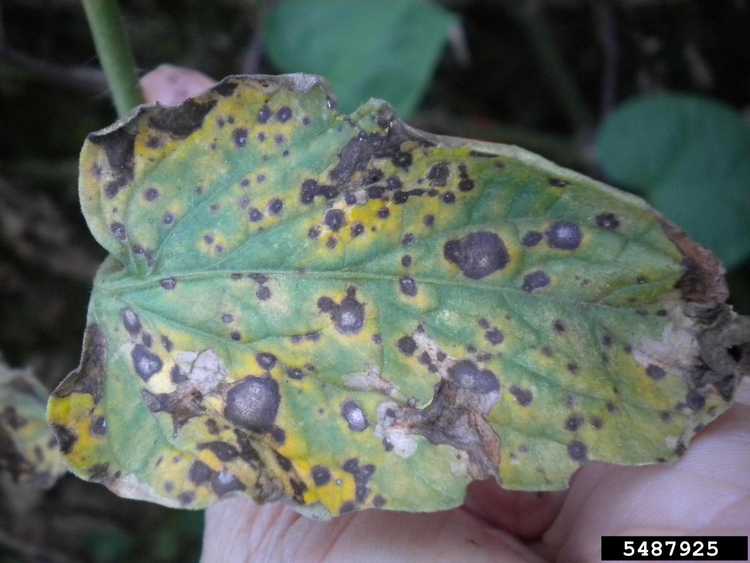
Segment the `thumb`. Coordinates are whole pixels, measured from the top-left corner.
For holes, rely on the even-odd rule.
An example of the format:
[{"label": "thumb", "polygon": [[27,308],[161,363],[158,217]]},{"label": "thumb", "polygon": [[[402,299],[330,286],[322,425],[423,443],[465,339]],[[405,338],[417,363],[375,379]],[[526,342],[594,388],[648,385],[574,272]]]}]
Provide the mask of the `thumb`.
[{"label": "thumb", "polygon": [[208,509],[204,537],[202,563],[224,562],[228,563],[274,561],[379,562],[443,561],[519,563],[540,563],[544,561],[510,535],[494,528],[462,509],[426,514],[405,513],[371,510],[339,517],[327,522],[308,520],[281,503],[259,506],[244,498],[231,498]]},{"label": "thumb", "polygon": [[167,64],[163,64],[143,76],[140,81],[146,103],[159,103],[166,106],[172,106],[180,104],[188,98],[198,95],[215,84],[214,80],[199,71]]}]

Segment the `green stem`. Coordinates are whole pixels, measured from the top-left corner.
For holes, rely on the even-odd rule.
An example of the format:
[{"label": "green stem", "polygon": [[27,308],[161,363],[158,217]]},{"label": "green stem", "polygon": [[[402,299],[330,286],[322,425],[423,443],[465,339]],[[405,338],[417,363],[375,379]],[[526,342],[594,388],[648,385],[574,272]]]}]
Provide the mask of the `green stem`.
[{"label": "green stem", "polygon": [[522,24],[528,36],[538,62],[542,68],[552,91],[557,96],[558,102],[579,134],[584,133],[591,127],[592,119],[582,95],[575,81],[569,72],[558,47],[554,42],[553,35],[546,21],[543,4],[538,0],[528,0],[522,3],[515,0],[507,0],[504,4],[510,15]]},{"label": "green stem", "polygon": [[117,0],[83,0],[83,4],[92,33],[97,53],[109,84],[115,107],[119,117],[123,117],[133,108],[143,102],[143,97],[137,80],[134,58],[121,19]]}]

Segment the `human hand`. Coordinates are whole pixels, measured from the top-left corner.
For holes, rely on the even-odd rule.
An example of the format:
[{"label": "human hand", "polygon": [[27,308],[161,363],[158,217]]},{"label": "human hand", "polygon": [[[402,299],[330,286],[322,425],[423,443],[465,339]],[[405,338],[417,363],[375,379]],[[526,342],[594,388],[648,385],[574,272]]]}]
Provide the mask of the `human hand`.
[{"label": "human hand", "polygon": [[509,563],[554,561],[581,563],[598,561],[601,535],[746,535],[750,533],[750,405],[737,404],[695,439],[683,458],[673,465],[622,467],[591,462],[576,474],[568,492],[537,494],[504,491],[490,480],[472,484],[465,505],[455,510],[428,514],[416,514],[369,510],[323,522],[308,520],[282,504],[259,506],[243,498],[228,499],[208,509],[204,537],[203,562],[285,561],[370,562],[429,561],[496,562]]},{"label": "human hand", "polygon": [[[316,522],[300,516],[291,508],[280,503],[260,506],[245,498],[231,498],[208,509],[203,550],[203,562],[286,561],[390,561],[410,561],[585,562],[598,561],[601,535],[713,535],[750,533],[750,408],[747,396],[697,437],[683,458],[675,464],[643,467],[622,467],[597,463],[588,464],[575,475],[568,492],[539,494],[503,491],[493,480],[473,483],[463,507],[438,513],[416,514],[372,510],[343,516],[328,522]],[[209,87],[213,82],[201,74],[174,67],[160,67],[142,80],[147,100],[172,105]]]}]

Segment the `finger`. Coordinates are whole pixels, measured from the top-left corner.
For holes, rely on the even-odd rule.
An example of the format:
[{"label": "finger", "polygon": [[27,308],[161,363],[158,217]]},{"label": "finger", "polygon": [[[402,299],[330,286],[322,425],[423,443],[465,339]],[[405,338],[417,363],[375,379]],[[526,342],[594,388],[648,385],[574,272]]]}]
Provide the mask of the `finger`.
[{"label": "finger", "polygon": [[202,73],[191,69],[171,65],[163,64],[143,76],[140,81],[146,103],[158,103],[168,106],[178,105],[187,99],[201,93],[215,84],[214,80]]},{"label": "finger", "polygon": [[542,553],[559,553],[559,561],[597,561],[601,535],[616,535],[635,530],[677,534],[709,534],[718,530],[730,531],[744,528],[744,534],[750,533],[750,416],[750,407],[738,403],[698,437],[680,461],[674,464],[644,467],[617,467],[598,463],[585,467],[576,475],[563,508],[555,522],[544,537]]},{"label": "finger", "polygon": [[309,520],[298,515],[291,509],[279,503],[260,507],[243,497],[224,501],[208,509],[205,529],[202,561],[206,563],[223,562],[232,563],[274,561],[378,562],[422,561],[441,562],[446,561],[516,563],[544,563],[541,559],[509,534],[495,529],[461,509],[428,514],[415,514],[370,510],[324,522]]},{"label": "finger", "polygon": [[750,377],[745,377],[741,379],[736,392],[735,399],[736,403],[741,403],[746,405],[750,405]]},{"label": "finger", "polygon": [[493,526],[525,540],[538,539],[550,526],[561,508],[566,495],[566,491],[539,493],[509,491],[502,489],[493,478],[475,482],[469,485],[465,506],[469,512]]}]

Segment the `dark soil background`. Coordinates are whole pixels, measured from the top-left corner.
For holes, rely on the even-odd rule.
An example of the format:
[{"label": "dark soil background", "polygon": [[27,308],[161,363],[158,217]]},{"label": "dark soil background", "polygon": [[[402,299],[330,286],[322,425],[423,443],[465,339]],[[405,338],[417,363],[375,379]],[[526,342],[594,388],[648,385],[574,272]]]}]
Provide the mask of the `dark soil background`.
[{"label": "dark soil background", "polygon": [[[521,145],[588,174],[601,177],[593,150],[594,134],[605,115],[630,96],[664,90],[694,93],[719,99],[747,115],[750,99],[749,1],[549,0],[537,3],[546,18],[524,19],[517,8],[522,2],[456,0],[441,2],[463,20],[466,57],[459,42],[447,48],[413,124],[428,130]],[[114,116],[80,2],[73,0],[0,0],[0,329],[0,351],[12,366],[32,365],[49,389],[77,364],[91,279],[104,254],[88,233],[79,210],[76,191],[77,155],[86,134],[112,123]],[[177,511],[117,498],[102,487],[67,476],[49,491],[8,490],[0,500],[0,563],[14,561],[190,561],[199,558],[202,514]],[[239,72],[276,73],[255,34],[262,25],[258,3],[238,0],[170,0],[134,0],[121,2],[140,74],[164,62],[196,68],[216,78]],[[750,264],[729,273],[733,301],[741,312],[750,313]],[[562,57],[563,67],[544,65],[536,55],[545,45]],[[565,79],[580,91],[573,100],[565,94]]]}]

